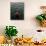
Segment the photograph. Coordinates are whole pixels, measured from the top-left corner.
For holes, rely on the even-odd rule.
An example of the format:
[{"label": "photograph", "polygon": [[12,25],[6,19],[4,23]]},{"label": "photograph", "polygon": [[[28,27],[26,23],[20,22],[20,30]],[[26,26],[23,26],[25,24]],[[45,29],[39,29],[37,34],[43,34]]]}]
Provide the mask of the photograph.
[{"label": "photograph", "polygon": [[10,7],[11,5],[10,10],[11,15],[10,13],[10,19],[13,20],[24,20],[24,3],[22,2],[11,2],[10,5],[11,3]]}]

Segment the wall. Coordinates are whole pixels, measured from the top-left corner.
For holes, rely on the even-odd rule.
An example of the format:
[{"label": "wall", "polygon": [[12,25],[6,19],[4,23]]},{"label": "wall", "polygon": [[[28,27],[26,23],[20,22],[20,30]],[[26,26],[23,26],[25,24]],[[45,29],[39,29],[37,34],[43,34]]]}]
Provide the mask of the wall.
[{"label": "wall", "polygon": [[[46,30],[45,28],[39,27],[38,23],[36,22],[35,17],[36,15],[41,13],[40,6],[45,5],[46,5],[46,0],[0,0],[0,34],[4,34],[4,29],[6,25],[15,25],[17,27],[18,31],[19,31],[18,36],[21,36],[23,34],[25,36],[32,36],[30,35],[36,32],[36,29],[42,29]],[[24,4],[25,9],[24,7],[24,13],[25,19],[23,20],[17,20],[19,21],[15,20],[10,20],[10,2],[24,2],[25,6]]]}]

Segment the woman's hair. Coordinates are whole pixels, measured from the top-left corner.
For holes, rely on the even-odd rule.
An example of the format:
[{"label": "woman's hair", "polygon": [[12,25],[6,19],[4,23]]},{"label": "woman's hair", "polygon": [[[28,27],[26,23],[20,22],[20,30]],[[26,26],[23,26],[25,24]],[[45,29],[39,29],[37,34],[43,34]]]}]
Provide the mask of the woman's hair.
[{"label": "woman's hair", "polygon": [[46,6],[40,6],[40,9],[46,9]]}]

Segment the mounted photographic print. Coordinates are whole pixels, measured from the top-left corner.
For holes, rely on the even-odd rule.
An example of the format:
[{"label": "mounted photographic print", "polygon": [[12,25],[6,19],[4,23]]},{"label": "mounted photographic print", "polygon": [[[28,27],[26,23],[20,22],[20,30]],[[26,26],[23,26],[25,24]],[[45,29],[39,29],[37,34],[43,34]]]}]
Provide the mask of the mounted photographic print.
[{"label": "mounted photographic print", "polygon": [[10,14],[10,19],[13,20],[24,20],[24,3],[20,2],[11,2],[11,6],[10,9],[11,7]]}]

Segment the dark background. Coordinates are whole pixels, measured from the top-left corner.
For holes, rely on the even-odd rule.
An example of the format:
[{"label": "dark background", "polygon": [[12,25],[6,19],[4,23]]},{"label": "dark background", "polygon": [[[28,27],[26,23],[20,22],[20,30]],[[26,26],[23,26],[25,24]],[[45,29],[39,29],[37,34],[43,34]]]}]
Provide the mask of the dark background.
[{"label": "dark background", "polygon": [[[18,2],[11,2],[11,6],[10,9],[11,7],[10,12],[11,10],[10,19],[13,20],[24,20],[24,3]],[[17,11],[18,14],[16,14]]]}]

